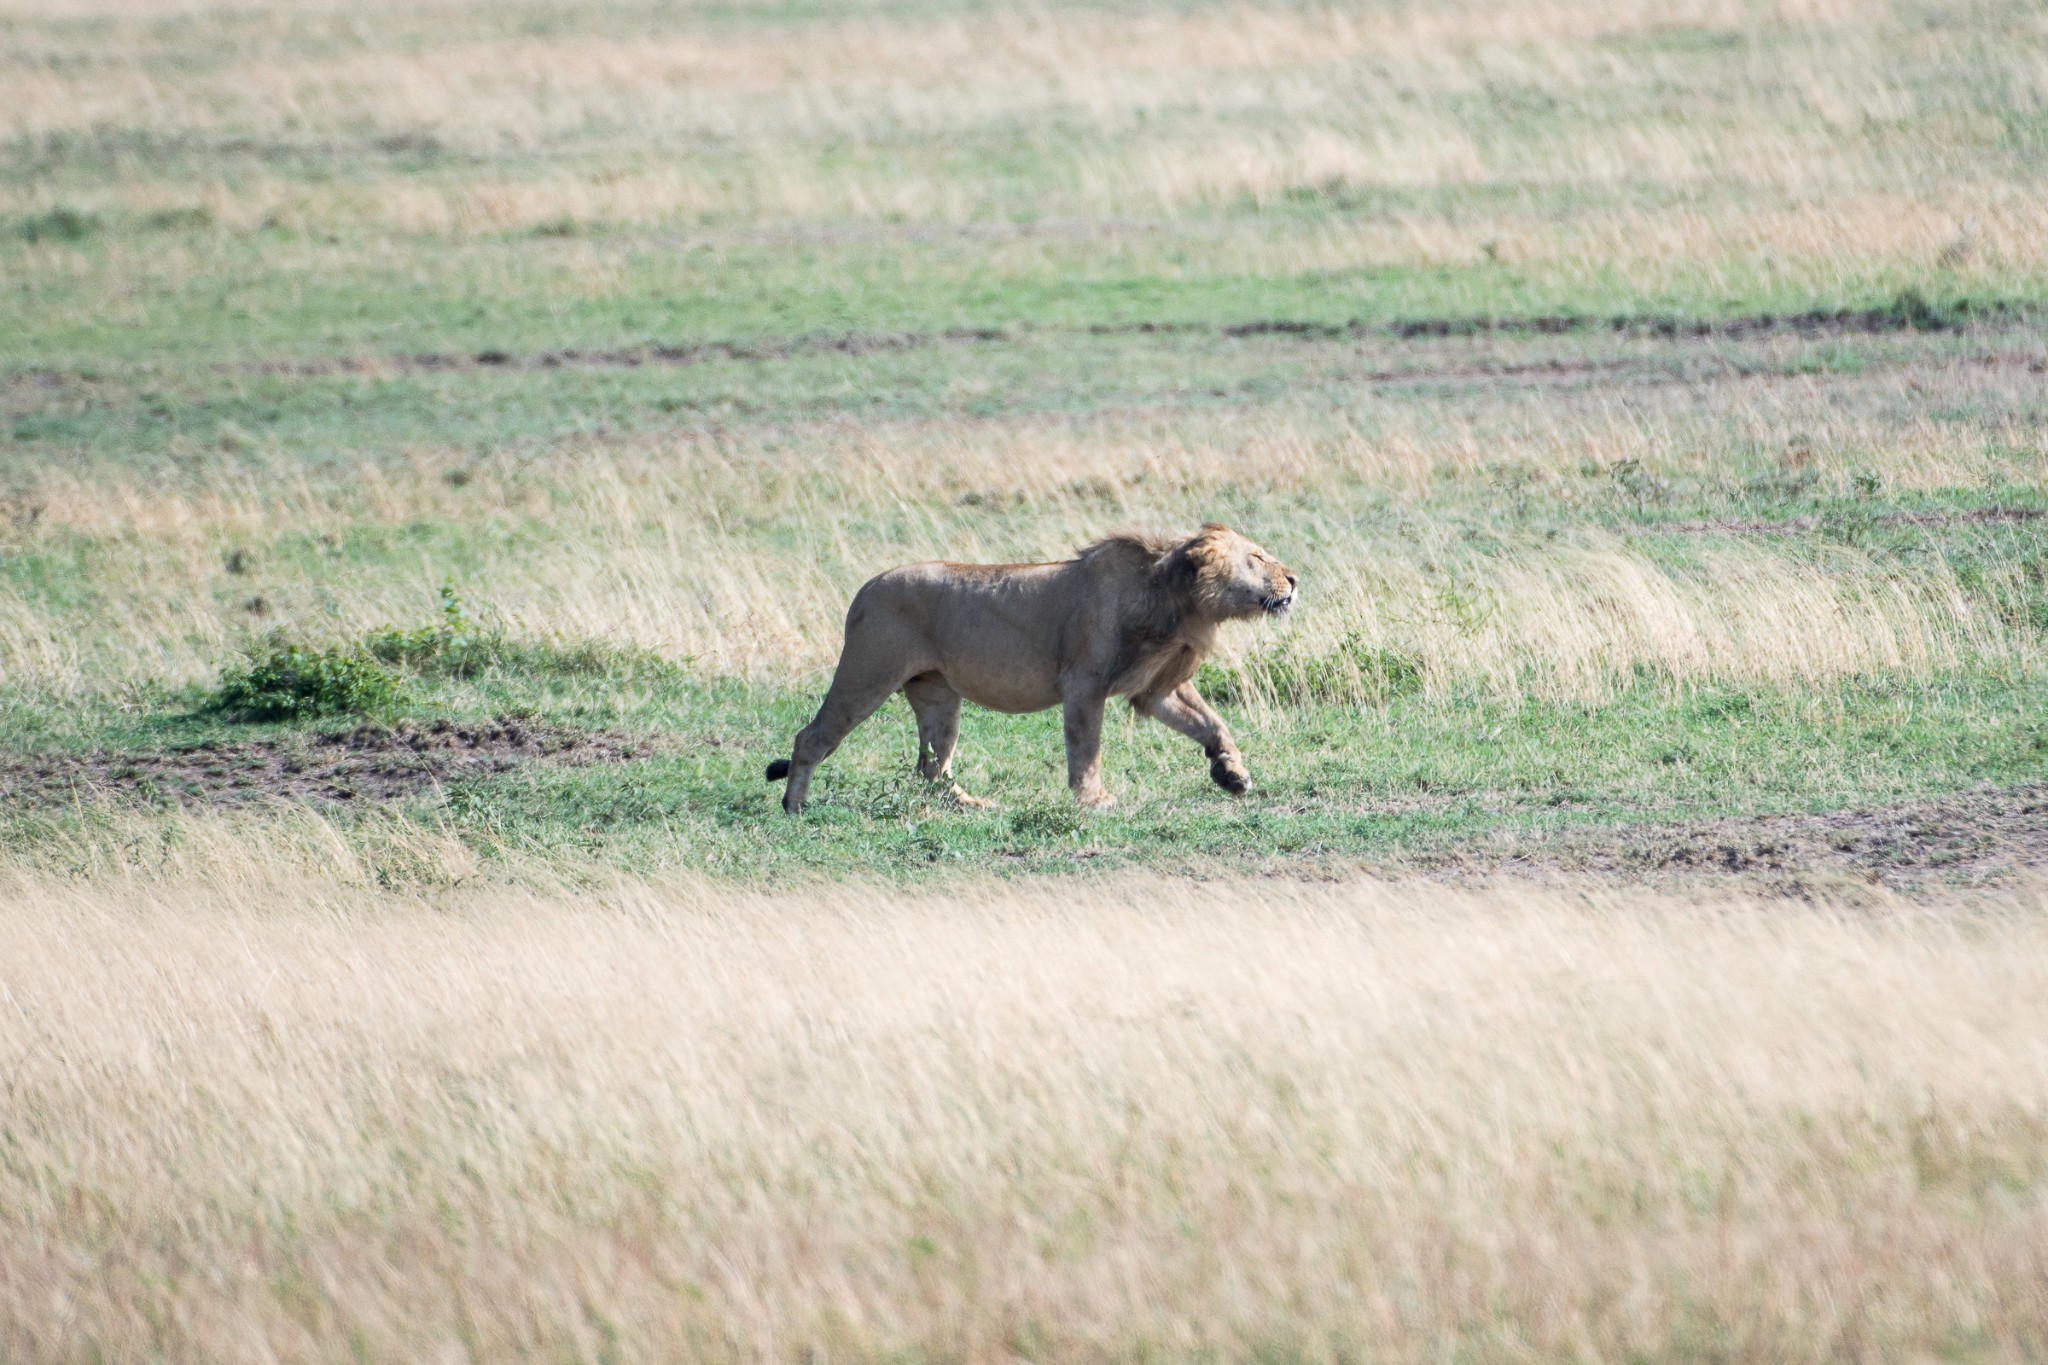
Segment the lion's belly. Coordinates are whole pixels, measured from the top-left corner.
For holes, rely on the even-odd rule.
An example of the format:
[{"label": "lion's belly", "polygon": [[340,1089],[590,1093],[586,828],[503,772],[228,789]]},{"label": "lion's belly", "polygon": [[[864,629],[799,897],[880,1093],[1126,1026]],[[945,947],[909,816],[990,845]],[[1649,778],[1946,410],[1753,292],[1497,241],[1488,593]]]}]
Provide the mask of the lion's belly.
[{"label": "lion's belly", "polygon": [[1049,665],[1042,667],[998,664],[966,657],[952,657],[944,660],[939,671],[951,687],[966,699],[987,709],[1014,714],[1034,712],[1060,704],[1056,671]]}]

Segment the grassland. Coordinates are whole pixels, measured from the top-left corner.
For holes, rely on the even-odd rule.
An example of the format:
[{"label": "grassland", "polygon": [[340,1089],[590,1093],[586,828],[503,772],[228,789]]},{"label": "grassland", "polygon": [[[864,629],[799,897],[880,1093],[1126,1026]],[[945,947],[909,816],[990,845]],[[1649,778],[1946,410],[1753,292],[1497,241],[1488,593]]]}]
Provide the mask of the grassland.
[{"label": "grassland", "polygon": [[123,898],[67,882],[11,883],[0,951],[11,1035],[7,1157],[0,1165],[0,1310],[20,1359],[1129,1359],[2030,1359],[2040,1351],[2048,923],[2039,893],[1941,907],[1885,902],[1842,914],[1800,904],[1331,885],[1137,880],[798,897],[642,881],[572,898],[500,888],[414,900],[337,884],[311,849],[292,861],[222,840],[175,881],[131,881]]},{"label": "grassland", "polygon": [[[273,634],[329,649],[436,625],[445,586],[487,650],[414,668],[394,715],[520,718],[659,738],[643,762],[571,773],[533,769],[422,796],[415,814],[489,849],[579,849],[617,867],[859,865],[892,875],[998,852],[1013,862],[1142,861],[1309,852],[1325,861],[1399,861],[1425,844],[1644,816],[1680,820],[1886,804],[2043,776],[2042,645],[2048,614],[2048,554],[2041,549],[2040,343],[2019,324],[1961,334],[1412,338],[1191,333],[935,341],[888,351],[528,369],[496,364],[301,375],[209,375],[203,400],[151,379],[161,428],[121,400],[77,406],[66,432],[16,444],[22,480],[0,625],[14,683],[1,724],[30,752],[180,748],[265,734],[206,711],[219,672]],[[1055,720],[972,717],[961,757],[963,780],[1009,809],[943,819],[905,777],[912,734],[900,706],[885,712],[830,765],[819,812],[799,828],[769,820],[759,770],[802,722],[833,660],[845,598],[876,567],[928,556],[1004,560],[1055,556],[1116,524],[1178,525],[1222,517],[1279,546],[1313,594],[1297,625],[1237,634],[1210,679],[1246,731],[1261,798],[1234,805],[1205,788],[1202,765],[1165,731],[1120,725],[1109,753],[1124,812],[1084,827],[1034,812],[1063,803]],[[781,389],[873,395],[918,411],[705,416],[734,397],[764,405]],[[67,788],[16,824],[26,838],[81,823]],[[1038,411],[948,412],[938,382]],[[198,446],[184,401],[230,408]],[[569,432],[601,400],[620,429]]]},{"label": "grassland", "polygon": [[[771,1358],[2020,1359],[2043,1355],[2041,888],[2048,825],[2048,20],[2027,4],[1437,4],[433,3],[406,7],[0,0],[0,1354],[25,1359]],[[1256,788],[1233,802],[1181,738],[1118,716],[1105,746],[1115,814],[1083,819],[1065,796],[1056,717],[967,716],[959,777],[995,810],[956,810],[912,778],[908,712],[892,704],[824,767],[803,821],[781,819],[759,773],[816,705],[852,589],[908,559],[1053,559],[1117,526],[1184,527],[1233,523],[1301,573],[1302,611],[1232,635],[1202,679],[1243,742]],[[327,711],[280,718],[249,702],[274,658],[324,661]]]}]

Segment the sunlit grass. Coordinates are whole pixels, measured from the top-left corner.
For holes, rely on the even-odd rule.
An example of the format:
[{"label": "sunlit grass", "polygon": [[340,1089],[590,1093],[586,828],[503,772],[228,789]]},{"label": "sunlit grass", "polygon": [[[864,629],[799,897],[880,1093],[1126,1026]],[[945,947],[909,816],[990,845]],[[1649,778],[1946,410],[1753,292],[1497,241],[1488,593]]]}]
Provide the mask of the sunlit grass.
[{"label": "sunlit grass", "polygon": [[2037,1334],[2048,950],[2038,893],[1951,907],[1669,901],[1641,895],[1113,881],[1052,893],[971,886],[911,898],[850,886],[762,894],[627,881],[578,895],[443,892],[428,902],[366,890],[314,842],[300,858],[254,859],[230,838],[176,855],[181,872],[115,887],[10,879],[0,980],[16,1018],[0,1175],[0,1318],[14,1347],[44,1359],[410,1357],[439,1350],[616,1358],[898,1357],[1112,1359],[1139,1353],[1501,1359],[1574,1355],[1798,1360],[1953,1351],[2020,1359]]}]

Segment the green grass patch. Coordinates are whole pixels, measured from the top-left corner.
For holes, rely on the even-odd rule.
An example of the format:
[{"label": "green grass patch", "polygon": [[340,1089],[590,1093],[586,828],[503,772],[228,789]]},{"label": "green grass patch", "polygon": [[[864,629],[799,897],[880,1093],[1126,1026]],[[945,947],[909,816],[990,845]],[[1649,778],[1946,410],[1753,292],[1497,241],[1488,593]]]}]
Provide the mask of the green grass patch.
[{"label": "green grass patch", "polygon": [[449,583],[439,589],[439,609],[435,620],[417,627],[386,627],[369,632],[361,639],[360,650],[372,658],[403,669],[421,678],[468,680],[495,674],[516,674],[528,677],[583,679],[603,677],[645,680],[680,676],[680,665],[646,650],[589,640],[539,640],[519,636],[500,625],[478,619],[463,596]]},{"label": "green grass patch", "polygon": [[[1075,872],[1115,866],[1276,870],[1448,860],[1559,832],[1892,804],[1976,787],[2048,780],[2048,683],[1984,677],[1927,684],[1874,678],[1823,689],[1684,689],[1649,681],[1604,704],[1569,704],[1403,694],[1376,706],[1319,704],[1286,709],[1224,705],[1254,776],[1254,792],[1235,800],[1212,787],[1198,749],[1156,725],[1114,710],[1105,745],[1105,778],[1121,805],[1107,816],[1083,813],[1067,794],[1058,713],[1011,718],[968,708],[955,770],[969,791],[1000,803],[994,811],[958,810],[912,773],[916,734],[905,706],[892,701],[820,769],[804,816],[784,817],[759,772],[809,717],[815,697],[689,686],[634,699],[618,721],[665,738],[662,755],[618,768],[532,769],[451,790],[445,818],[482,849],[634,867],[695,867],[745,879],[802,870],[918,876],[936,872]],[[483,701],[547,711],[536,689]]]},{"label": "green grass patch", "polygon": [[[855,872],[898,879],[961,874],[1067,874],[1117,868],[1301,871],[1451,862],[1587,831],[1890,804],[1978,788],[2048,781],[2048,685],[2038,679],[1864,679],[1824,690],[1676,690],[1652,680],[1599,705],[1397,695],[1382,706],[1224,706],[1253,773],[1253,793],[1234,799],[1209,786],[1200,750],[1155,724],[1112,711],[1103,772],[1120,805],[1107,815],[1082,812],[1066,793],[1058,712],[1019,717],[967,711],[955,774],[994,810],[960,810],[912,772],[916,733],[902,702],[890,702],[821,767],[804,817],[784,817],[760,771],[809,717],[815,697],[685,681],[612,693],[598,709],[589,693],[505,675],[429,697],[423,705],[461,716],[500,714],[639,732],[656,741],[653,758],[591,767],[527,766],[499,777],[462,783],[401,813],[472,844],[486,860],[650,872],[701,870],[741,880]],[[175,735],[161,729],[137,740],[160,746]],[[208,734],[201,717],[176,744]]]},{"label": "green grass patch", "polygon": [[1212,661],[1204,663],[1195,680],[1197,689],[1216,705],[1250,702],[1307,705],[1353,702],[1377,707],[1420,691],[1424,680],[1420,661],[1351,631],[1329,650],[1306,650],[1290,636],[1276,647],[1227,663]]},{"label": "green grass patch", "polygon": [[[914,774],[915,728],[904,704],[890,702],[820,768],[805,815],[785,817],[760,770],[809,718],[817,697],[665,675],[572,677],[504,670],[464,678],[406,675],[406,714],[469,721],[508,714],[540,726],[601,728],[647,736],[650,757],[588,766],[528,765],[384,808],[327,812],[347,837],[386,838],[396,821],[455,836],[492,866],[704,871],[739,880],[856,873],[891,878],[1079,873],[1118,867],[1300,873],[1474,860],[1482,868],[1506,850],[1630,827],[1885,806],[1974,789],[2048,781],[2048,681],[1984,676],[1927,681],[1870,677],[1824,688],[1678,688],[1651,679],[1606,702],[1582,704],[1403,694],[1376,706],[1223,704],[1255,779],[1251,794],[1233,799],[1210,785],[1199,749],[1159,726],[1113,709],[1105,740],[1105,779],[1120,805],[1106,816],[1082,812],[1067,793],[1058,712],[1013,718],[968,708],[955,773],[970,792],[998,803],[994,810],[961,810]],[[40,708],[6,718],[15,746],[142,753],[278,734],[158,697],[153,716]],[[27,843],[61,849],[96,834],[60,810],[10,827]],[[291,697],[271,714],[302,730],[336,723]]]}]

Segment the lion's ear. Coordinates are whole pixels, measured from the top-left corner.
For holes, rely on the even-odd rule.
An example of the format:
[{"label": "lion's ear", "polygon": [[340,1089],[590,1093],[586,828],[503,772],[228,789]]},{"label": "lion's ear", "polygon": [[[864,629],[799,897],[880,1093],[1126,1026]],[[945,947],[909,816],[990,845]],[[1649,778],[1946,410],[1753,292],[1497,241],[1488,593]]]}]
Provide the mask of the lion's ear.
[{"label": "lion's ear", "polygon": [[1189,561],[1198,566],[1215,563],[1223,557],[1224,538],[1228,533],[1228,529],[1219,523],[1205,523],[1199,532],[1185,544],[1184,551]]}]

